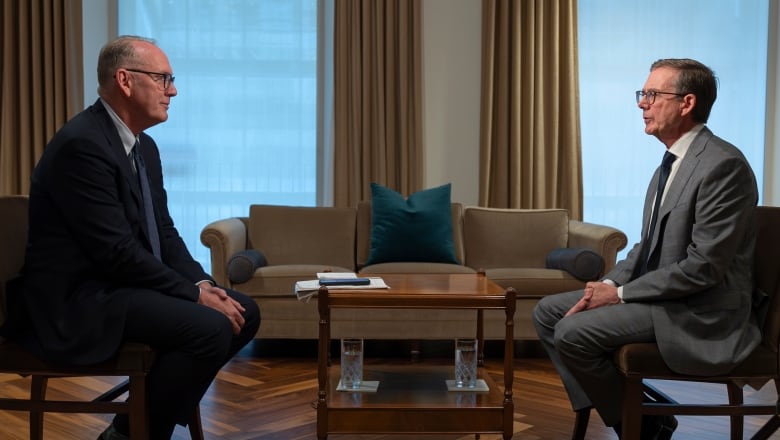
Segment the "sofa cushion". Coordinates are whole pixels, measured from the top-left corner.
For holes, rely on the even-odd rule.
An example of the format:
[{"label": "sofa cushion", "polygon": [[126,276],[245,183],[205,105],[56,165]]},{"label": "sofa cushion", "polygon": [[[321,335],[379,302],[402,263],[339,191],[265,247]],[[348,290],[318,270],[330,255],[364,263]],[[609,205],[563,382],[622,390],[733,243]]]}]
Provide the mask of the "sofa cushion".
[{"label": "sofa cushion", "polygon": [[400,274],[448,274],[467,273],[471,274],[476,273],[476,270],[462,265],[449,263],[423,262],[389,262],[387,263],[381,263],[365,266],[361,269],[360,274],[365,275]]},{"label": "sofa cushion", "polygon": [[545,268],[547,255],[554,249],[568,246],[568,211],[561,209],[505,209],[474,207],[467,207],[464,212],[464,243],[467,266],[477,269],[506,268]]},{"label": "sofa cushion", "polygon": [[418,262],[459,263],[455,255],[452,233],[451,202],[450,196],[451,186],[448,184],[414,193],[405,199],[400,193],[372,182],[372,223],[370,252],[366,265],[388,262]]},{"label": "sofa cushion", "polygon": [[271,297],[284,297],[297,300],[294,291],[295,283],[302,280],[311,280],[316,279],[317,273],[326,271],[343,272],[353,272],[351,268],[329,265],[303,264],[293,264],[289,265],[278,265],[261,267],[256,270],[255,275],[244,283],[236,284],[232,287],[254,298]]},{"label": "sofa cushion", "polygon": [[522,297],[531,297],[540,298],[547,295],[583,289],[585,286],[585,282],[578,280],[565,271],[553,269],[533,268],[498,268],[496,269],[486,269],[486,276],[500,286],[506,288],[512,287],[517,291],[518,299]]}]

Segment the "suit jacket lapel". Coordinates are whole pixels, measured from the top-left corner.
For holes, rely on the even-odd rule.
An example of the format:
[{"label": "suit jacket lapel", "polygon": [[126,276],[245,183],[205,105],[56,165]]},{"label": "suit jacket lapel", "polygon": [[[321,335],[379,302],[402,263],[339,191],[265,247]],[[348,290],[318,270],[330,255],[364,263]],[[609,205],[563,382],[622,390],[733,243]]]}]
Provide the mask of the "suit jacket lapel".
[{"label": "suit jacket lapel", "polygon": [[664,202],[660,208],[659,215],[666,216],[678,203],[700,162],[699,157],[704,150],[707,143],[713,134],[705,127],[694,139],[689,147],[687,152],[677,170],[675,177],[670,183]]},{"label": "suit jacket lapel", "polygon": [[131,192],[135,200],[136,205],[140,210],[142,207],[142,202],[140,189],[136,174],[134,173],[130,162],[118,132],[108,112],[99,98],[93,107],[97,117],[101,124],[101,128],[107,140],[109,150],[117,161],[124,177],[131,189]]},{"label": "suit jacket lapel", "polygon": [[[106,137],[109,151],[115,158],[130,189],[133,199],[134,208],[138,211],[138,215],[140,219],[145,219],[145,213],[140,186],[137,175],[133,170],[129,159],[118,132],[108,112],[99,98],[93,108],[96,114],[96,118],[100,121],[101,129]],[[139,226],[146,238],[149,239],[149,233],[146,221],[139,221]],[[124,203],[131,203],[129,200]]]},{"label": "suit jacket lapel", "polygon": [[[673,180],[670,182],[663,202],[659,209],[658,225],[664,224],[665,219],[673,208],[677,206],[700,161],[699,158],[712,134],[705,126],[700,133],[696,136],[689,147],[678,168]],[[657,226],[651,244],[651,254],[657,244],[662,228]]]}]

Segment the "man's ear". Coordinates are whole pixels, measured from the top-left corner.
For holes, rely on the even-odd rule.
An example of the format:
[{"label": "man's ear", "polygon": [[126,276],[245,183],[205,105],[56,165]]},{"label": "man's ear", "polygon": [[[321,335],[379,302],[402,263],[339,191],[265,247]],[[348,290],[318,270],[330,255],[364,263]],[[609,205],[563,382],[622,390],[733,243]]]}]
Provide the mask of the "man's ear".
[{"label": "man's ear", "polygon": [[696,95],[690,93],[681,97],[680,109],[682,117],[692,113],[697,103]]},{"label": "man's ear", "polygon": [[117,70],[114,76],[114,79],[117,87],[121,92],[124,96],[130,96],[131,92],[130,88],[132,80],[132,75],[130,75],[128,71],[122,70]]}]

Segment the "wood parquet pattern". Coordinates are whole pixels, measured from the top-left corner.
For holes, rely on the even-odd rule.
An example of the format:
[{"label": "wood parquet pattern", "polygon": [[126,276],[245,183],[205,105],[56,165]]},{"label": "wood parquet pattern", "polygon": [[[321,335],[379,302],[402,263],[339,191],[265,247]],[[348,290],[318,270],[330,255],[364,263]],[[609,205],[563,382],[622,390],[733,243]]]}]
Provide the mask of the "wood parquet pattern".
[{"label": "wood parquet pattern", "polygon": [[[269,346],[259,342],[249,346],[224,367],[202,401],[201,408],[206,440],[316,440],[316,412],[312,405],[317,396],[316,342],[277,341]],[[515,362],[514,378],[515,418],[513,440],[566,440],[570,438],[574,417],[558,376],[545,357],[518,355]],[[95,439],[110,421],[111,415],[56,414],[48,413],[45,417],[45,440]],[[724,417],[679,417],[679,426],[674,436],[675,440],[709,440],[728,439],[728,419]],[[97,394],[113,383],[113,378],[80,378],[50,380],[50,396],[63,399]],[[697,384],[665,384],[659,386],[673,397],[683,396],[687,399],[718,400],[725,401],[725,388]],[[0,411],[0,440],[26,440],[28,436],[27,413]],[[0,374],[0,397],[21,396],[29,392],[29,380],[15,375]],[[612,429],[605,427],[594,412],[588,430],[588,440],[617,439]],[[377,363],[403,364],[411,361],[408,356],[396,353],[388,357],[380,357],[369,349],[371,343],[367,342],[366,364]],[[334,440],[412,440],[417,436],[385,435],[332,435],[327,438]],[[746,401],[776,401],[774,387],[770,384],[760,390],[746,393]],[[486,364],[489,373],[499,385],[503,369],[501,357],[488,354]],[[766,417],[746,417],[745,438],[749,437],[762,424]],[[424,440],[466,440],[475,436],[459,436],[425,435]],[[177,440],[189,439],[188,431],[178,426],[173,438]],[[480,440],[499,440],[501,436],[482,434]],[[432,355],[442,355],[434,350],[430,350]]]}]

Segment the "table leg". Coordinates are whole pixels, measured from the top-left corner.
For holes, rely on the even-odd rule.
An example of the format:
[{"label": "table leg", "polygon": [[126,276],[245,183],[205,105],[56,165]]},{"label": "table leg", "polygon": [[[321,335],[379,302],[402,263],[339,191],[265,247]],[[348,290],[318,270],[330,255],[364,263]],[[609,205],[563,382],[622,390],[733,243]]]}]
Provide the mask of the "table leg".
[{"label": "table leg", "polygon": [[506,317],[505,328],[506,326],[504,354],[504,431],[503,436],[504,440],[510,440],[513,435],[513,419],[514,415],[513,392],[514,347],[514,317],[516,306],[516,291],[512,288],[508,288],[505,295],[506,305],[505,309]]},{"label": "table leg", "polygon": [[330,361],[329,357],[330,337],[330,311],[328,293],[327,288],[323,287],[318,290],[318,309],[320,317],[319,326],[318,357],[318,383],[317,420],[317,436],[319,440],[326,440],[328,434],[327,417],[327,393],[329,385],[329,374],[328,369]]}]

